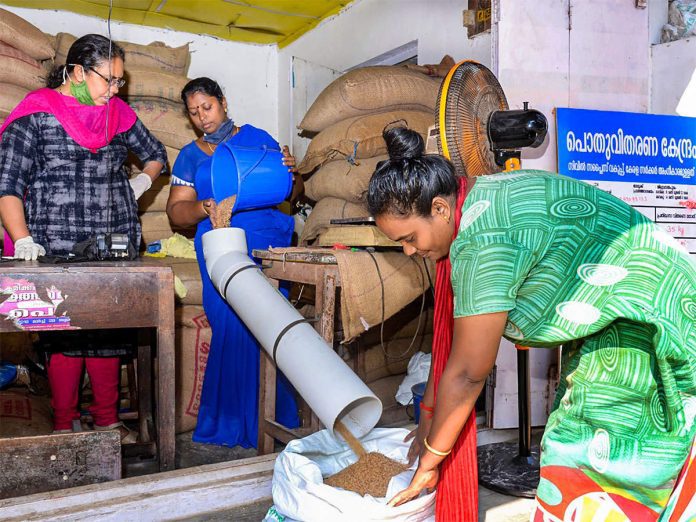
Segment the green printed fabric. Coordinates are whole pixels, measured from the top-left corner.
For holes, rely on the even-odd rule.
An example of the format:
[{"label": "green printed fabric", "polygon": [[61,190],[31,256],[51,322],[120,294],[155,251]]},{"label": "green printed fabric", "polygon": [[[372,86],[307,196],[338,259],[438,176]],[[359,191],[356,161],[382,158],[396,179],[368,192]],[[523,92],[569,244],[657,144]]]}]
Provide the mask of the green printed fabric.
[{"label": "green printed fabric", "polygon": [[604,500],[612,505],[618,518],[654,520],[663,512],[696,431],[696,264],[674,239],[641,214],[618,199],[583,182],[540,171],[520,171],[478,178],[464,205],[459,231],[450,251],[455,317],[503,311],[509,314],[504,336],[517,344],[546,348],[582,338],[577,348],[563,350],[561,385],[542,442],[542,478],[538,491],[539,520],[562,520],[571,513],[593,512]]}]

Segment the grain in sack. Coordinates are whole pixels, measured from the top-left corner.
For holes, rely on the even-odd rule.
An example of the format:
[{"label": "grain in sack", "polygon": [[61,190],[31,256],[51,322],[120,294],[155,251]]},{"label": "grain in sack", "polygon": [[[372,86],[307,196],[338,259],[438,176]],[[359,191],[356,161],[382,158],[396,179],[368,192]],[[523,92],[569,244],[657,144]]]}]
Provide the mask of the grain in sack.
[{"label": "grain in sack", "polygon": [[366,193],[370,179],[374,172],[378,162],[388,159],[388,155],[381,155],[373,158],[368,158],[357,160],[353,163],[340,159],[326,163],[305,182],[305,195],[314,201],[318,201],[326,197],[336,197],[354,203],[364,203],[366,199]]}]

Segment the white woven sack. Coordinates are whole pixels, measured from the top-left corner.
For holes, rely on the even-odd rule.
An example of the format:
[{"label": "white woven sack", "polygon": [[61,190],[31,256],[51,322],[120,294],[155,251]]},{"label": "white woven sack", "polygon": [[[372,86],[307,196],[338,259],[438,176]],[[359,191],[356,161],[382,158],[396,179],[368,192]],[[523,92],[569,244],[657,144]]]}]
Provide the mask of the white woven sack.
[{"label": "white woven sack", "polygon": [[[434,521],[435,492],[423,493],[417,498],[398,507],[387,507],[388,500],[408,486],[415,472],[415,465],[408,470],[392,478],[385,498],[375,498],[323,484],[323,477],[332,476],[358,459],[344,442],[336,439],[326,429],[306,437],[291,441],[276,459],[272,484],[273,499],[276,511],[288,518],[308,522],[342,521],[346,522],[363,521]],[[367,452],[379,452],[397,461],[406,462],[410,442],[402,442],[409,430],[390,428],[376,428],[360,440]]]}]

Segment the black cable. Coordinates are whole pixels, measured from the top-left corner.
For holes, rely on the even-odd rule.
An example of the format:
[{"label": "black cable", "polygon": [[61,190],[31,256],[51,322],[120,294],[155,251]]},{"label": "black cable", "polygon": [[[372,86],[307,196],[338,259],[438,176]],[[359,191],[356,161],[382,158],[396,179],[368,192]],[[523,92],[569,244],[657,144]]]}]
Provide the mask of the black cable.
[{"label": "black cable", "polygon": [[[425,283],[422,271],[416,261],[411,256],[410,258],[418,267],[421,280],[421,285],[423,289],[421,301],[421,305],[417,327],[413,337],[409,345],[405,351],[396,356],[389,355],[384,345],[384,341],[383,336],[384,332],[385,312],[385,290],[384,283],[378,263],[373,253],[375,248],[369,247],[365,250],[370,256],[375,265],[378,277],[380,281],[381,293],[381,313],[380,336],[380,347],[386,359],[399,360],[404,358],[409,352],[413,346],[418,336],[422,321],[425,304],[425,296],[426,292]],[[428,272],[426,266],[426,274]]]}]

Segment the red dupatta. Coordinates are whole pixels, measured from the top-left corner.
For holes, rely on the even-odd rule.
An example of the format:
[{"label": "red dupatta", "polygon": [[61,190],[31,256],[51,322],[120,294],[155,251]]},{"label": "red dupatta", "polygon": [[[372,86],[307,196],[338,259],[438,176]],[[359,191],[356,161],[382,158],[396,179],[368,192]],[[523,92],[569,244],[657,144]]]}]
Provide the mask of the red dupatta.
[{"label": "red dupatta", "polygon": [[[450,454],[442,463],[436,497],[436,520],[446,522],[474,522],[478,520],[478,477],[475,411],[472,411]],[[434,326],[432,357],[434,388],[436,404],[438,385],[450,354],[453,335],[453,292],[451,284],[451,265],[449,256],[437,262],[436,271]],[[455,237],[458,230],[464,201],[475,180],[461,177],[455,212]]]}]

